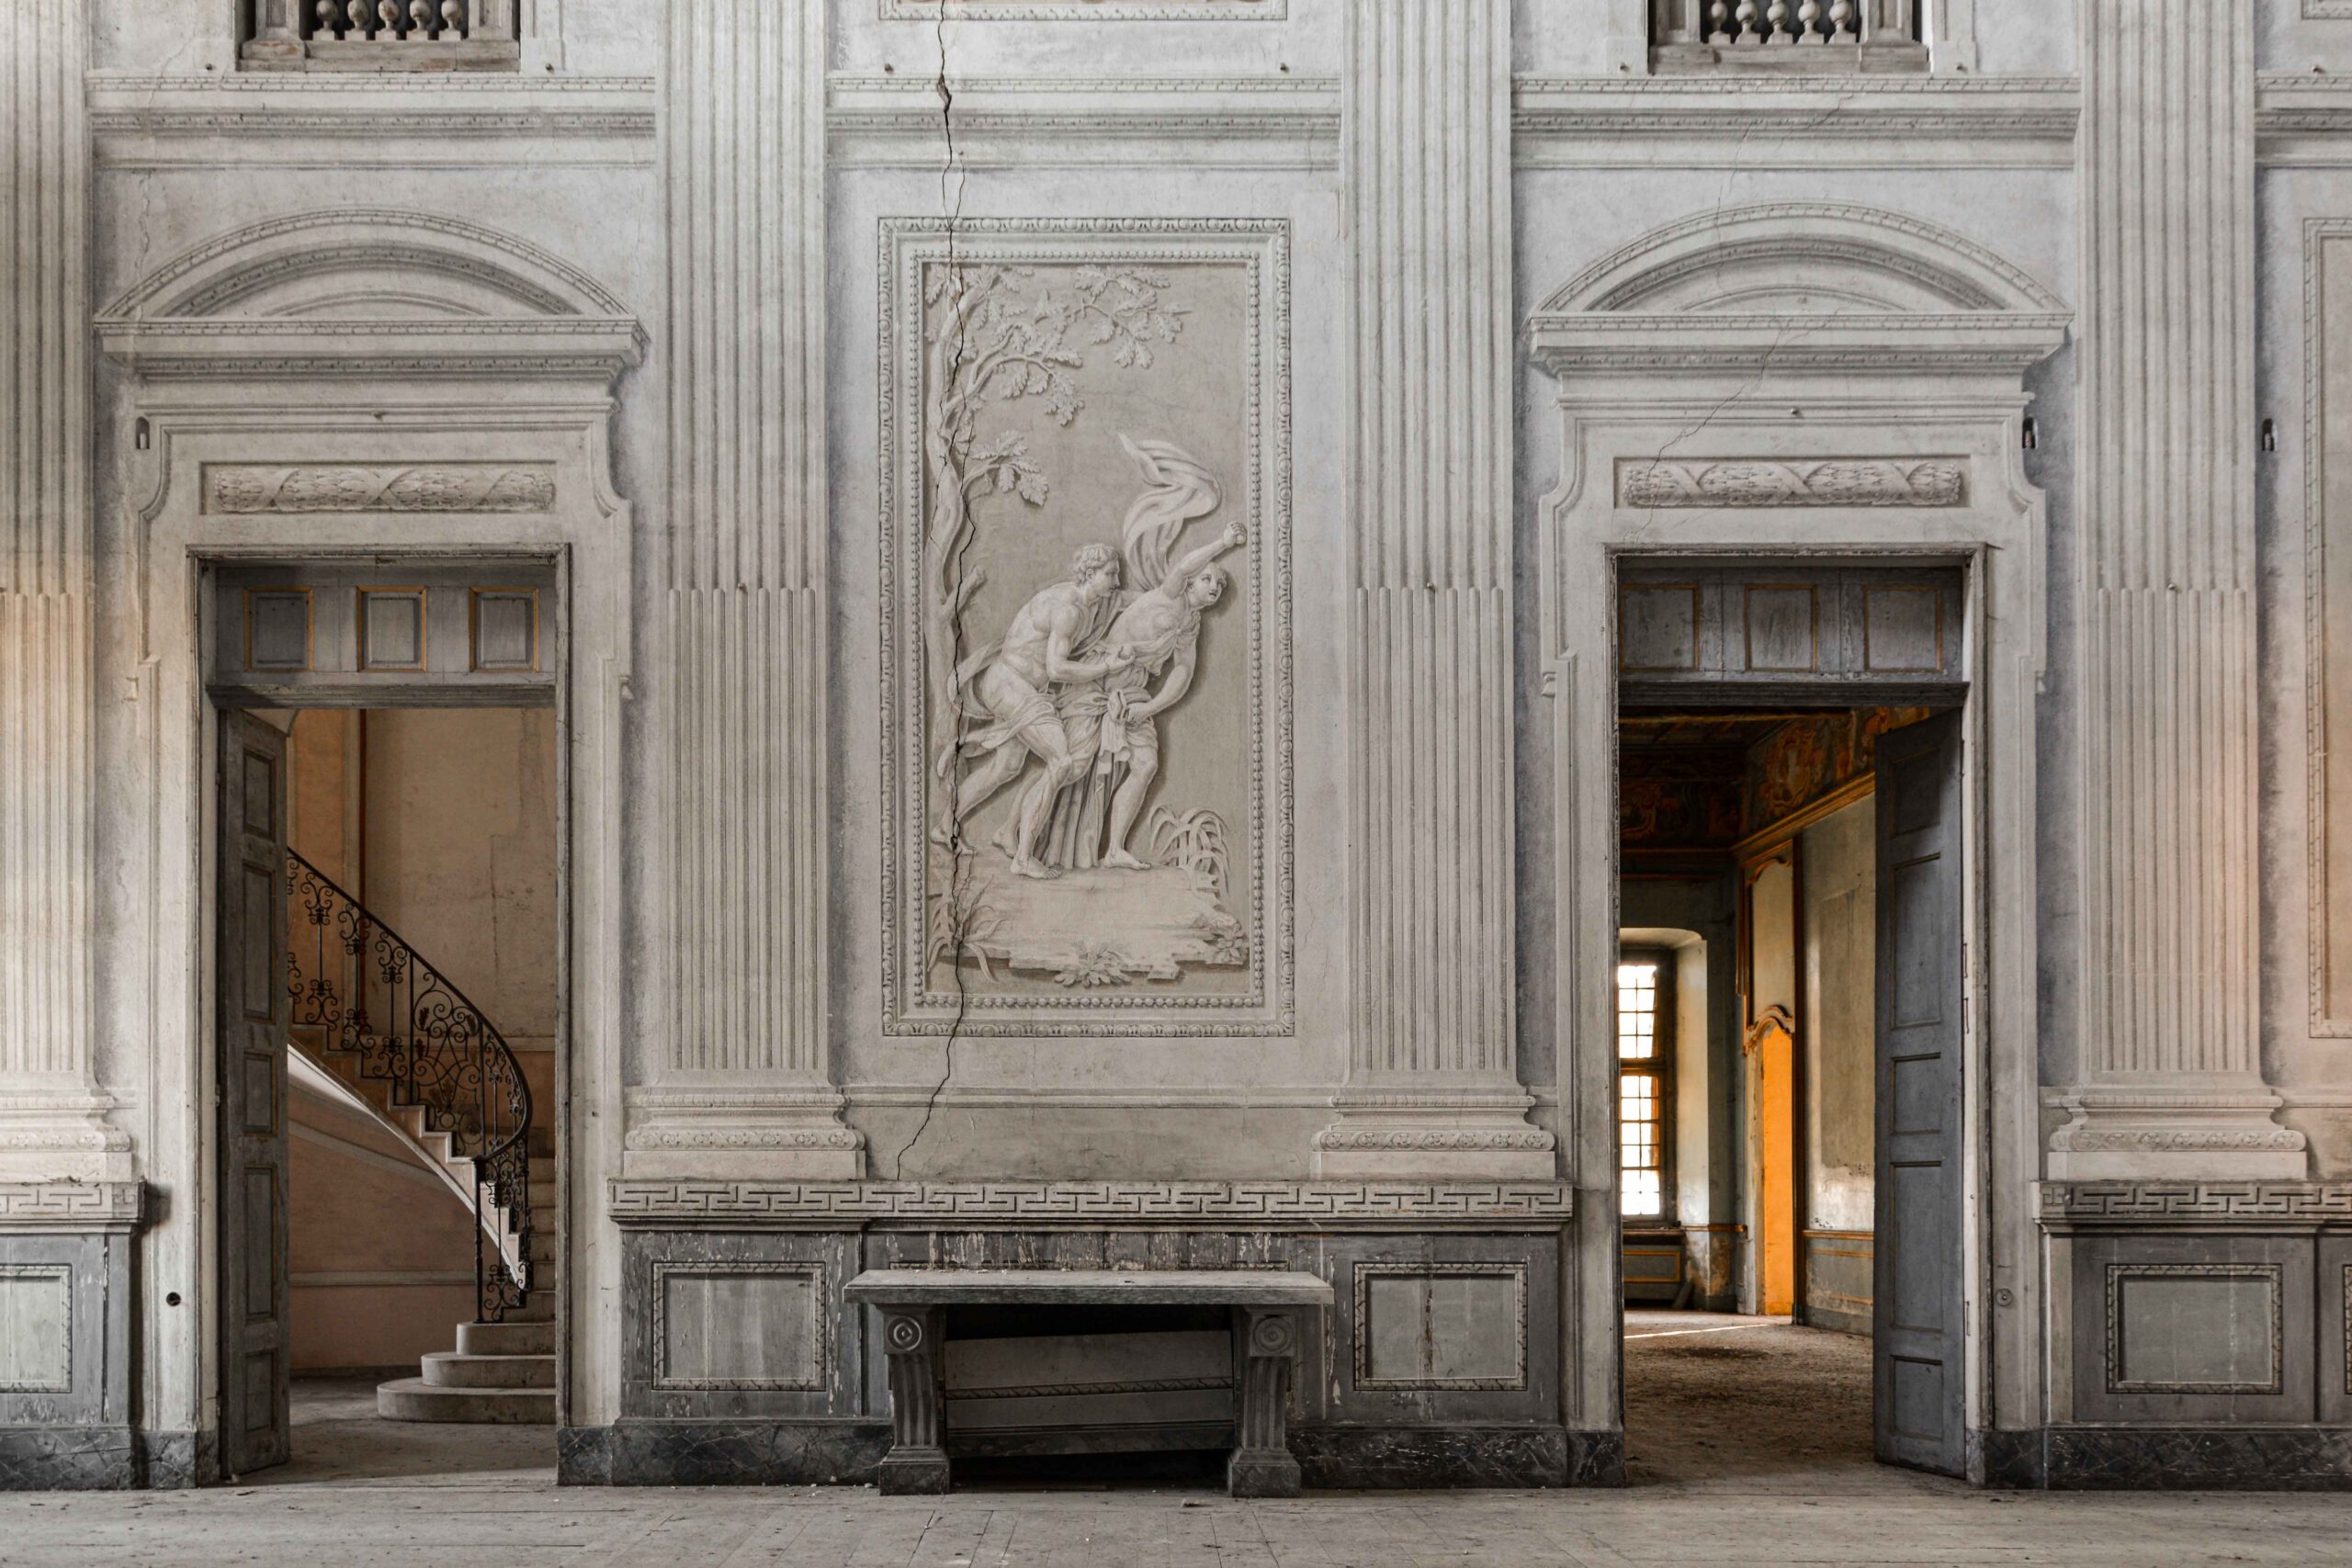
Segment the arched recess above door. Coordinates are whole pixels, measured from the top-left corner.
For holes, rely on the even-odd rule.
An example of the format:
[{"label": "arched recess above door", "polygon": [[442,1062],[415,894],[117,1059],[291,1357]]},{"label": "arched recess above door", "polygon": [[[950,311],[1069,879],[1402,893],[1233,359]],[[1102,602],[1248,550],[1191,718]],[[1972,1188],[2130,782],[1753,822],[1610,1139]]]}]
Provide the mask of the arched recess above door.
[{"label": "arched recess above door", "polygon": [[1535,361],[1557,377],[1590,370],[1900,372],[1936,368],[2021,374],[2060,346],[2072,316],[2049,288],[1984,247],[1925,220],[1849,203],[1773,203],[1702,212],[1659,228],[1591,265],[1545,300],[1529,320],[1530,347]]},{"label": "arched recess above door", "polygon": [[647,333],[627,307],[587,275],[537,246],[481,226],[435,214],[371,209],[336,209],[267,220],[219,235],[165,263],[120,295],[96,317],[96,329],[108,355],[146,379],[488,377],[596,378],[606,384],[643,358]]}]

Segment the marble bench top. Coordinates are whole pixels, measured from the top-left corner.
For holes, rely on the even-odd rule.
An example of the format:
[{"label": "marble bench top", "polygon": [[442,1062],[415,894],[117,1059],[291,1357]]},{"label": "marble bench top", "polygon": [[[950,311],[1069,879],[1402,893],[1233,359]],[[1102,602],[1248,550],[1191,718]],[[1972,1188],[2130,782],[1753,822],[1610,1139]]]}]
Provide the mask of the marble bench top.
[{"label": "marble bench top", "polygon": [[1325,1306],[1334,1300],[1331,1287],[1317,1276],[1300,1271],[1254,1270],[1001,1270],[897,1269],[865,1270],[844,1287],[845,1300],[889,1305],[922,1305],[954,1303],[1148,1304],[1209,1304],[1261,1306]]}]

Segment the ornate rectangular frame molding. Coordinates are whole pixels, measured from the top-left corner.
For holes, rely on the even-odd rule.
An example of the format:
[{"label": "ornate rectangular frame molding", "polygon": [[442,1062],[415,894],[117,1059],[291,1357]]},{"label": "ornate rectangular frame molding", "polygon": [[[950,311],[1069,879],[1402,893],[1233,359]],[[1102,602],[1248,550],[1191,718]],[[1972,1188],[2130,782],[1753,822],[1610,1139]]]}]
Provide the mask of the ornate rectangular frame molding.
[{"label": "ornate rectangular frame molding", "polygon": [[[820,1260],[801,1261],[661,1259],[651,1262],[647,1278],[647,1313],[651,1359],[650,1387],[653,1393],[696,1392],[824,1392],[830,1385],[832,1296],[828,1267]],[[799,1378],[684,1378],[669,1376],[667,1326],[667,1280],[673,1275],[799,1278],[811,1285],[808,1337],[809,1372]]]},{"label": "ornate rectangular frame molding", "polygon": [[[2205,1264],[2110,1262],[2106,1268],[2105,1378],[2109,1394],[2279,1394],[2284,1389],[2284,1276],[2279,1263],[2225,1263]],[[2122,1352],[2122,1286],[2130,1280],[2164,1279],[2255,1280],[2267,1284],[2269,1307],[2269,1371],[2263,1382],[2217,1382],[2126,1379]]]},{"label": "ornate rectangular frame molding", "polygon": [[[964,219],[952,225],[930,218],[885,220],[880,226],[881,671],[884,799],[882,887],[883,1032],[887,1035],[1183,1038],[1289,1035],[1295,1032],[1294,800],[1291,517],[1293,496],[1290,317],[1290,221],[1279,219]],[[1251,941],[1250,988],[1227,994],[1137,998],[1129,987],[1074,987],[1069,996],[969,995],[931,988],[926,772],[931,756],[921,645],[924,266],[952,258],[959,265],[1223,265],[1243,270],[1248,304],[1244,344],[1249,468],[1227,508],[1247,526],[1250,581],[1249,668],[1249,886],[1235,891]]]},{"label": "ornate rectangular frame molding", "polygon": [[[1521,1392],[1529,1386],[1529,1269],[1525,1261],[1358,1261],[1351,1266],[1354,1317],[1352,1383],[1356,1390],[1397,1391]],[[1371,1371],[1372,1337],[1369,1329],[1370,1285],[1374,1278],[1398,1278],[1429,1280],[1466,1277],[1508,1279],[1513,1286],[1514,1376],[1508,1378],[1448,1377],[1408,1378],[1377,1378]]]},{"label": "ornate rectangular frame molding", "polygon": [[[2329,906],[2329,850],[2326,710],[2328,702],[2326,557],[2327,553],[2325,379],[2324,262],[2330,241],[2352,242],[2352,218],[2307,219],[2304,224],[2304,327],[2302,349],[2304,378],[2304,705],[2305,716],[2307,985],[2310,1034],[2322,1039],[2352,1039],[2352,1010],[2330,1009],[2329,953],[2333,932]],[[2329,14],[2352,17],[2352,0],[2326,0],[2341,8]]]}]

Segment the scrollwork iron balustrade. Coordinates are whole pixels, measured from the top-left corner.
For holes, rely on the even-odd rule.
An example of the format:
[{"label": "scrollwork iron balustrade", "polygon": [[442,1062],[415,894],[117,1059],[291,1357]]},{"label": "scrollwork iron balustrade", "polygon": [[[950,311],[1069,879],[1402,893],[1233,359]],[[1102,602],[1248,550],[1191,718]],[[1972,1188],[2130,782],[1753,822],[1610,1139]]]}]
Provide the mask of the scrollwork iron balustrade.
[{"label": "scrollwork iron balustrade", "polygon": [[289,918],[287,965],[293,1032],[313,1032],[323,1048],[351,1055],[360,1077],[385,1085],[392,1109],[421,1109],[425,1131],[447,1134],[452,1156],[471,1162],[478,1321],[495,1322],[522,1303],[530,1287],[532,1220],[527,1160],[532,1106],[528,1085],[506,1040],[463,993],[394,931],[300,855],[288,851],[287,867]]}]

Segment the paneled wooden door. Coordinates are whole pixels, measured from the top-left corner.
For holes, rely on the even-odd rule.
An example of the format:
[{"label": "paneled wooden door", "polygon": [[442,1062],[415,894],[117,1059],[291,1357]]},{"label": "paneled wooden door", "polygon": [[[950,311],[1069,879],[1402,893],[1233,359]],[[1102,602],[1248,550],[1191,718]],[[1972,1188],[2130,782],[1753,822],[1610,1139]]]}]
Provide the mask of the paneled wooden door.
[{"label": "paneled wooden door", "polygon": [[219,856],[220,1184],[220,1466],[230,1477],[286,1462],[290,1456],[288,1078],[286,745],[284,733],[247,713],[222,713]]},{"label": "paneled wooden door", "polygon": [[1964,1036],[1962,743],[1959,714],[1945,714],[1883,736],[1877,752],[1877,955],[1874,1388],[1875,1451],[1880,1460],[1955,1475],[1963,1471],[1962,1065]]}]

